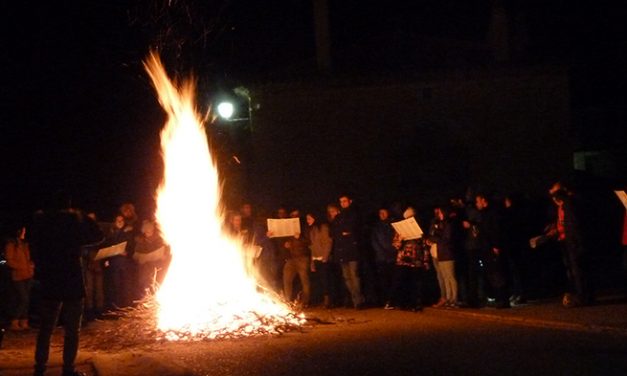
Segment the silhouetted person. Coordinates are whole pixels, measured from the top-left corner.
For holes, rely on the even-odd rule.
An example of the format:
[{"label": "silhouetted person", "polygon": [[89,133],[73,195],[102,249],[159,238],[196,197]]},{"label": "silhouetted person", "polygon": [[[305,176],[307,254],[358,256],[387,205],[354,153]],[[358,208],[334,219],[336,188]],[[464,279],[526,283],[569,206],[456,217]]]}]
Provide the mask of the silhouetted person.
[{"label": "silhouetted person", "polygon": [[567,272],[567,276],[570,284],[569,289],[574,296],[570,295],[566,295],[563,301],[565,306],[569,307],[590,304],[592,301],[592,293],[589,284],[588,275],[588,271],[590,267],[588,254],[582,237],[580,225],[580,219],[572,195],[563,189],[559,189],[553,193],[552,198],[557,208],[557,220],[555,228],[550,234],[556,236],[561,249],[563,262]]},{"label": "silhouetted person", "polygon": [[44,375],[49,355],[50,339],[62,308],[64,313],[64,319],[63,376],[82,375],[74,370],[74,364],[78,351],[80,327],[85,291],[81,261],[81,247],[102,240],[102,235],[96,223],[74,210],[68,208],[69,201],[59,195],[49,210],[35,214],[31,245],[41,287],[41,322],[36,344],[34,376]]},{"label": "silhouetted person", "polygon": [[502,220],[497,208],[493,208],[486,196],[479,193],[476,197],[476,206],[480,213],[478,228],[478,237],[483,261],[485,264],[487,278],[494,294],[497,308],[509,308],[510,306],[504,271],[504,250],[502,246],[501,223]]}]

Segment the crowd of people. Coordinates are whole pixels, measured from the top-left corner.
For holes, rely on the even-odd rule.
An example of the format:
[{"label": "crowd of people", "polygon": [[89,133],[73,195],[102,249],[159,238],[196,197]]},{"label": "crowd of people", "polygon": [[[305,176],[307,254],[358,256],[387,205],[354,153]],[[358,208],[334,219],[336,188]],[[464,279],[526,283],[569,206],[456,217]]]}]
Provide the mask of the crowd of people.
[{"label": "crowd of people", "polygon": [[[338,200],[320,211],[279,208],[269,217],[280,219],[296,219],[300,229],[290,236],[276,236],[267,226],[268,216],[256,215],[252,204],[246,202],[237,210],[228,211],[223,224],[225,232],[256,248],[253,264],[260,287],[272,290],[301,310],[317,304],[326,308],[340,307],[422,310],[425,305],[446,309],[462,307],[477,308],[489,305],[503,309],[526,303],[529,275],[525,260],[530,249],[550,240],[560,248],[568,285],[562,303],[567,307],[588,305],[594,302],[593,283],[590,277],[591,251],[582,227],[582,214],[578,195],[559,182],[548,190],[554,207],[541,234],[530,239],[525,222],[530,219],[519,210],[516,200],[506,196],[498,200],[480,192],[433,206],[431,219],[423,223],[412,206],[397,203],[378,208],[376,221],[364,224],[349,194],[339,195]],[[39,309],[39,333],[37,338],[35,374],[43,374],[48,358],[50,338],[62,307],[65,313],[64,374],[73,375],[81,320],[88,322],[107,312],[131,306],[156,290],[166,274],[171,256],[154,219],[140,221],[133,204],[124,203],[111,222],[99,221],[95,213],[85,213],[62,204],[36,213],[31,230],[21,226],[15,236],[5,242],[4,255],[11,274],[14,296],[10,319],[10,331],[29,330],[29,306],[33,281],[38,281]],[[395,229],[393,223],[414,218],[423,230],[422,236],[403,238]],[[437,281],[436,294],[429,294],[429,280]]]},{"label": "crowd of people", "polygon": [[[289,237],[274,237],[267,227],[266,217],[256,216],[251,203],[246,203],[237,210],[226,212],[225,231],[260,249],[254,261],[260,284],[303,308],[313,305],[328,307],[349,306],[359,309],[370,306],[419,310],[426,304],[436,307],[480,307],[490,303],[500,309],[525,303],[527,272],[524,257],[529,248],[529,234],[523,231],[525,218],[519,213],[511,196],[495,202],[487,194],[477,193],[470,200],[452,199],[443,205],[435,205],[430,223],[419,223],[425,232],[421,238],[404,240],[394,229],[391,223],[416,216],[414,207],[397,204],[378,208],[378,220],[363,226],[350,194],[344,194],[323,210],[302,212],[298,209],[279,208],[270,216],[278,219],[300,218],[300,231]],[[99,226],[100,239],[81,246],[82,275],[85,286],[84,320],[91,321],[108,311],[128,307],[155,289],[164,278],[170,257],[155,221],[151,219],[140,221],[133,204],[125,202],[111,222],[99,222],[94,212],[85,215]],[[570,286],[566,299],[569,306],[592,303],[592,290],[589,282],[586,246],[580,231],[575,194],[557,182],[549,192],[555,204],[554,217],[548,224],[540,241],[552,238],[560,244]],[[25,227],[21,227],[16,236],[6,241],[5,254],[11,273],[15,295],[10,324],[11,331],[29,329],[28,317],[30,294],[37,264],[32,257]],[[431,274],[435,276],[438,296],[425,296],[425,283]],[[99,250],[112,246],[122,247],[122,251],[110,257],[98,258]]]}]

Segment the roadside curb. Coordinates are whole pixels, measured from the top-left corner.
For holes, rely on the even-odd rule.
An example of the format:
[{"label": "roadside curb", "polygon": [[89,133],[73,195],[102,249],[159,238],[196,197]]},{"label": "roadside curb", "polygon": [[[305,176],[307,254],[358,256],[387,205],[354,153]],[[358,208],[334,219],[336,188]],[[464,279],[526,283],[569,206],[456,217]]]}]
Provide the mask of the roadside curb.
[{"label": "roadside curb", "polygon": [[495,313],[483,311],[479,312],[462,309],[449,309],[425,308],[425,313],[437,315],[445,315],[461,317],[471,317],[487,321],[492,321],[510,324],[565,330],[584,332],[607,333],[624,336],[627,336],[627,328],[622,328],[611,326],[592,324],[578,323],[555,320],[549,320],[524,317],[520,316],[502,315]]}]

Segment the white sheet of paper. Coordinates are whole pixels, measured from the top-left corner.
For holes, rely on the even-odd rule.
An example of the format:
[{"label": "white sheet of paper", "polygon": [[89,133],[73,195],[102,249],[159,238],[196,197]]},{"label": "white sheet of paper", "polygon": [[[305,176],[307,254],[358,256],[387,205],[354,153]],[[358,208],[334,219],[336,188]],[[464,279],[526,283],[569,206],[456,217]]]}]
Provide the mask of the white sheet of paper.
[{"label": "white sheet of paper", "polygon": [[279,219],[271,219],[267,219],[268,231],[272,233],[272,237],[289,237],[293,236],[297,233],[301,232],[300,226],[300,222],[299,218]]},{"label": "white sheet of paper", "polygon": [[124,252],[126,248],[127,242],[123,242],[109,247],[99,249],[94,259],[94,260],[98,260],[108,258],[122,254]]},{"label": "white sheet of paper", "polygon": [[417,223],[414,217],[409,218],[401,221],[390,223],[399,234],[403,240],[409,240],[421,238],[423,234],[423,232]]},{"label": "white sheet of paper", "polygon": [[154,251],[147,253],[142,253],[138,252],[134,253],[133,258],[140,264],[144,264],[149,262],[153,262],[163,260],[165,257],[165,251],[166,247],[163,246],[158,249]]},{"label": "white sheet of paper", "polygon": [[614,191],[624,206],[627,211],[627,193],[624,191]]}]

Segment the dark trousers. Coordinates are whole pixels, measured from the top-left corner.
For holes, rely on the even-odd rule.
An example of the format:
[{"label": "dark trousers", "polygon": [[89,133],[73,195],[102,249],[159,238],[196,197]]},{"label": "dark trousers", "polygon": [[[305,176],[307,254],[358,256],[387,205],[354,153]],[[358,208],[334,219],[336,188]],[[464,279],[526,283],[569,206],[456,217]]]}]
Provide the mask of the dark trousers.
[{"label": "dark trousers", "polygon": [[385,263],[381,262],[377,264],[377,289],[378,303],[382,305],[391,300],[392,283],[393,283],[395,267],[395,263]]},{"label": "dark trousers", "polygon": [[563,241],[559,243],[561,248],[562,258],[566,270],[569,283],[569,292],[576,294],[582,303],[589,303],[592,297],[589,284],[587,272],[589,267],[587,259],[585,260],[583,249],[579,246],[568,241]]},{"label": "dark trousers", "polygon": [[19,320],[24,320],[28,319],[28,315],[30,300],[30,294],[32,283],[32,279],[26,279],[28,280],[17,281],[13,281],[13,284],[16,295],[16,300],[14,309],[12,319]]},{"label": "dark trousers", "polygon": [[55,327],[62,307],[64,315],[63,319],[64,325],[63,368],[63,372],[70,372],[74,371],[74,364],[78,351],[80,327],[83,309],[83,299],[77,300],[67,300],[63,301],[53,300],[43,300],[41,303],[41,322],[36,344],[35,357],[35,370],[36,374],[44,374],[49,356],[50,340]]},{"label": "dark trousers", "polygon": [[389,302],[391,305],[403,307],[422,307],[422,268],[396,265],[394,271]]},{"label": "dark trousers", "polygon": [[466,303],[472,307],[476,307],[480,305],[479,296],[479,280],[481,276],[480,261],[480,250],[476,249],[467,249],[466,259],[467,265],[466,270]]},{"label": "dark trousers", "polygon": [[332,275],[331,266],[330,262],[323,262],[318,260],[314,260],[315,270],[313,277],[316,283],[316,290],[320,292],[324,296],[329,296],[329,297],[333,294],[332,287],[333,287],[332,280]]},{"label": "dark trousers", "polygon": [[303,292],[301,303],[308,306],[310,297],[310,288],[309,275],[310,263],[309,259],[305,257],[306,258],[300,258],[290,259],[286,261],[283,271],[284,292],[285,300],[292,301],[294,279],[298,274]]},{"label": "dark trousers", "polygon": [[122,308],[130,306],[132,302],[132,280],[131,269],[127,264],[125,260],[124,262],[117,265],[113,265],[108,268],[106,272],[108,273],[108,304],[109,308]]},{"label": "dark trousers", "polygon": [[485,266],[486,276],[497,304],[509,304],[508,295],[505,270],[506,270],[505,261],[505,255],[501,252],[498,256],[490,249],[484,249],[482,253],[482,259]]}]

